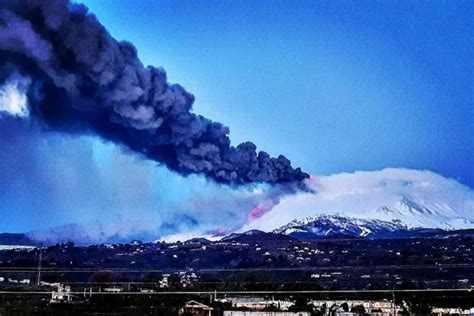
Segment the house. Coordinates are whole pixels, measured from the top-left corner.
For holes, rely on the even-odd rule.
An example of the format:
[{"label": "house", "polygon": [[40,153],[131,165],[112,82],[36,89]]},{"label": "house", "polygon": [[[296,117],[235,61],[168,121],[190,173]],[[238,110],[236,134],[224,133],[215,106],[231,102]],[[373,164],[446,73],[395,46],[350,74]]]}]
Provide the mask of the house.
[{"label": "house", "polygon": [[154,293],[154,290],[152,289],[141,289],[140,292],[143,293]]},{"label": "house", "polygon": [[288,310],[288,308],[294,304],[292,301],[284,300],[276,300],[272,298],[256,297],[241,297],[235,296],[237,297],[228,297],[223,299],[217,300],[224,303],[231,303],[234,308],[244,308],[252,310],[263,310],[272,306],[274,306],[282,310]]},{"label": "house", "polygon": [[23,279],[18,281],[20,282],[18,283],[25,284],[30,284],[30,279]]},{"label": "house", "polygon": [[179,308],[178,313],[179,316],[211,316],[211,311],[212,313],[213,308],[204,304],[198,302],[194,300],[191,300],[186,303],[184,307]]},{"label": "house", "polygon": [[162,276],[162,280],[159,281],[159,287],[162,288],[168,288],[169,286],[169,282],[170,274],[163,274]]},{"label": "house", "polygon": [[52,294],[51,298],[50,303],[56,303],[71,302],[72,300],[71,290],[70,286],[66,286],[62,284],[58,284],[57,289],[57,291],[53,291]]},{"label": "house", "polygon": [[120,288],[113,286],[115,287],[108,288],[104,288],[105,293],[106,292],[117,293],[122,292],[122,288]]},{"label": "house", "polygon": [[[394,306],[392,300],[314,300],[309,303],[318,308],[324,306],[332,308],[337,316],[351,316],[349,312],[345,312],[339,307],[343,304],[347,304],[350,310],[354,307],[358,306],[362,306],[367,311],[366,314],[382,316],[386,316],[393,315],[394,308],[398,312],[402,311],[399,306]],[[376,310],[381,312],[371,312]]]}]

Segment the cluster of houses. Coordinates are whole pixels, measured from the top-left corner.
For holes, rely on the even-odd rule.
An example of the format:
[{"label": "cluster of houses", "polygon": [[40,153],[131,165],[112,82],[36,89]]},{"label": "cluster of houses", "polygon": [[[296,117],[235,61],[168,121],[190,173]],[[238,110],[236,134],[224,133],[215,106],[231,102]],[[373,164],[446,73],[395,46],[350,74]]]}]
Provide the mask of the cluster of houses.
[{"label": "cluster of houses", "polygon": [[197,281],[198,279],[198,277],[195,272],[191,272],[183,271],[178,273],[179,279],[180,279],[180,283],[183,288],[185,288],[193,284],[193,282]]},{"label": "cluster of houses", "polygon": [[[211,316],[215,315],[232,316],[310,316],[312,313],[305,311],[292,311],[293,301],[286,299],[275,299],[274,297],[242,296],[228,296],[217,299],[214,295],[214,303],[218,303],[218,305],[212,304],[208,305],[194,300],[189,301],[177,310],[178,316]],[[394,304],[392,300],[383,299],[385,300],[311,300],[307,303],[323,312],[327,316],[393,316],[402,314],[403,308]],[[51,293],[50,303],[69,303],[81,299],[73,294],[70,286],[65,284],[41,282],[41,286],[48,286],[56,288]],[[474,308],[466,310],[451,308],[434,308],[431,315],[464,315],[474,316]],[[183,272],[178,274],[179,279],[183,282],[190,282],[197,277],[195,273]],[[0,282],[20,283],[29,284],[30,279],[16,280],[9,278],[5,281],[4,277],[0,277]],[[101,289],[103,292],[119,293],[123,291],[122,287],[115,286]],[[171,275],[162,275],[162,281],[164,286],[168,286],[168,280]],[[92,296],[92,287],[89,294],[84,288],[84,299],[88,295]],[[141,289],[141,292],[154,292],[153,290],[145,289]],[[222,307],[218,310],[213,306],[220,306]],[[223,311],[222,306],[227,306]]]},{"label": "cluster of houses", "polygon": [[385,300],[313,300],[309,303],[319,309],[325,308],[328,314],[339,316],[359,316],[363,311],[364,315],[383,316],[391,316],[402,312],[403,308],[394,304],[393,301],[384,299]]},{"label": "cluster of houses", "polygon": [[[364,315],[383,316],[392,316],[396,313],[402,313],[402,308],[393,304],[392,300],[313,300],[308,303],[321,310],[324,310],[327,315],[342,316],[359,316],[363,310]],[[231,303],[233,308],[238,309],[244,309],[249,311],[229,311],[226,315],[242,316],[251,315],[282,315],[306,315],[305,312],[294,313],[288,311],[295,302],[288,300],[276,300],[272,298],[241,296],[243,297],[229,297],[218,300],[222,303]],[[271,307],[275,308],[282,312],[267,312]]]},{"label": "cluster of houses", "polygon": [[[190,286],[199,279],[198,275],[194,272],[190,271],[181,271],[176,273],[176,275],[179,279],[179,284],[180,282],[181,287],[185,288]],[[162,289],[169,288],[171,283],[170,279],[171,279],[172,275],[170,274],[163,274],[158,282],[158,287]]]},{"label": "cluster of houses", "polygon": [[276,300],[273,298],[270,299],[262,297],[244,296],[240,297],[236,296],[234,297],[228,297],[216,300],[222,303],[231,303],[232,307],[238,309],[261,310],[267,309],[271,307],[274,307],[280,310],[287,311],[294,303],[288,300]]},{"label": "cluster of houses", "polygon": [[[223,310],[223,316],[310,316],[312,313],[305,311],[290,311],[289,308],[295,303],[288,300],[282,300],[268,299],[261,297],[230,297],[217,300],[222,303],[232,303],[232,310]],[[376,316],[392,316],[396,313],[400,313],[402,309],[393,305],[392,301],[384,300],[376,301],[354,300],[336,300],[332,301],[328,300],[316,300],[308,302],[323,311],[326,316],[357,316],[361,315]],[[186,305],[179,309],[178,315],[207,316],[214,315],[212,307],[196,301],[188,301]],[[359,307],[355,311],[354,307]],[[351,313],[347,309],[353,310]],[[345,304],[346,309],[343,308]]]},{"label": "cluster of houses", "polygon": [[29,285],[31,282],[31,280],[26,278],[24,279],[16,279],[10,278],[0,277],[0,282],[6,282],[14,284],[25,284]]},{"label": "cluster of houses", "polygon": [[[188,302],[182,307],[178,309],[178,316],[210,316],[214,315],[214,308],[205,304],[193,300]],[[292,312],[288,311],[274,312],[259,310],[248,311],[228,310],[224,310],[222,313],[223,316],[310,316],[310,312]]]},{"label": "cluster of houses", "polygon": [[50,301],[51,303],[55,303],[72,302],[73,298],[73,296],[71,293],[71,287],[63,284],[57,284],[57,290],[52,292],[51,300]]},{"label": "cluster of houses", "polygon": [[[41,281],[41,285],[50,287],[57,288],[57,290],[52,292],[52,297],[51,302],[69,302],[73,301],[73,295],[69,294],[71,293],[70,287],[60,283],[50,283]],[[188,287],[199,278],[195,272],[185,271],[175,273],[177,278],[178,278],[180,285],[184,288]],[[115,285],[110,287],[99,288],[99,290],[108,293],[121,293],[128,289],[124,285]],[[169,288],[171,283],[170,279],[172,275],[170,274],[163,274],[161,278],[158,282],[157,286],[161,289]],[[19,283],[30,284],[30,279],[18,280],[14,280],[9,278],[8,281],[11,283]],[[152,293],[156,291],[151,288],[139,288],[140,293]],[[0,282],[4,281],[4,277],[0,277]],[[90,290],[92,293],[92,288]],[[130,291],[129,287],[128,291]]]},{"label": "cluster of houses", "polygon": [[434,316],[453,315],[460,315],[473,316],[474,314],[474,308],[467,310],[462,309],[458,308],[433,308],[432,311],[431,315]]},{"label": "cluster of houses", "polygon": [[[331,316],[392,316],[403,313],[399,306],[395,306],[392,301],[388,300],[313,300],[308,303],[324,311],[324,315]],[[301,311],[288,311],[288,308],[293,305],[293,301],[269,299],[254,297],[228,297],[217,301],[224,303],[232,303],[234,310],[224,310],[221,315],[226,316],[310,316],[311,312]],[[193,300],[188,302],[182,307],[178,309],[178,316],[213,316],[215,309],[208,305]],[[452,308],[433,308],[431,315],[443,316],[444,315],[459,315],[474,316],[474,308],[467,310]],[[269,306],[278,306],[278,311],[269,311]],[[346,311],[348,309],[353,311]]]}]

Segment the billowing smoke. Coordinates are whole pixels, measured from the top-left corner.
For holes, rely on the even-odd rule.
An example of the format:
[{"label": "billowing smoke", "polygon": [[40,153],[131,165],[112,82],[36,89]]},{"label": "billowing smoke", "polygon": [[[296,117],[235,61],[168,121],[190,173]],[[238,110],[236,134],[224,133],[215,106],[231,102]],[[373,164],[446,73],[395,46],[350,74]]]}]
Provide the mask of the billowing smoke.
[{"label": "billowing smoke", "polygon": [[138,58],[136,48],[130,42],[117,42],[83,5],[70,3],[65,0],[40,1],[36,0],[5,0],[0,3],[0,103],[0,110],[16,116],[29,116],[48,127],[61,132],[98,135],[105,139],[126,147],[183,175],[198,173],[220,183],[239,184],[257,182],[298,184],[309,176],[298,168],[293,168],[289,160],[281,155],[277,158],[273,158],[263,151],[257,152],[254,143],[246,142],[235,147],[230,144],[228,127],[191,112],[194,96],[179,85],[167,83],[165,70],[151,66],[144,67]]},{"label": "billowing smoke", "polygon": [[[191,236],[221,236],[236,230],[261,216],[267,209],[262,208],[279,202],[282,193],[288,193],[288,184],[272,184],[256,183],[236,187],[214,183],[197,174],[185,178],[165,168],[159,167],[151,160],[145,160],[130,154],[126,148],[88,136],[81,136],[45,131],[37,121],[24,120],[11,115],[0,120],[0,214],[15,221],[0,221],[0,232],[31,232],[31,236],[46,242],[72,241],[79,243],[123,242],[137,239],[148,241],[159,239],[170,239],[170,235],[179,235],[178,239],[182,240],[184,234]],[[257,212],[255,208],[263,210]]]}]

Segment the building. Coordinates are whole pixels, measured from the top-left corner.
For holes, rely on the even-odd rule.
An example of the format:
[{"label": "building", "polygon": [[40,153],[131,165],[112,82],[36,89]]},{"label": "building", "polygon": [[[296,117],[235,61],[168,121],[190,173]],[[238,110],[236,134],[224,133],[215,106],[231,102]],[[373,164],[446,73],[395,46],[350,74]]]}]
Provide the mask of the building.
[{"label": "building", "polygon": [[213,308],[204,304],[198,302],[194,300],[191,300],[186,303],[184,307],[179,308],[178,313],[179,316],[211,316],[212,314]]},{"label": "building", "polygon": [[117,293],[122,292],[122,288],[120,288],[113,286],[115,287],[108,288],[104,288],[105,293],[106,292]]},{"label": "building", "polygon": [[18,283],[25,284],[30,284],[30,279],[23,279],[18,281],[20,282]]},{"label": "building", "polygon": [[294,304],[292,301],[282,300],[277,300],[261,297],[251,297],[243,296],[241,297],[238,296],[234,297],[229,297],[218,300],[223,303],[231,303],[234,308],[247,308],[253,310],[262,310],[274,306],[283,311],[287,309]]},{"label": "building", "polygon": [[463,315],[470,316],[474,315],[474,308],[468,309],[470,310],[458,308],[433,308],[432,311],[432,315],[440,316],[445,315]]},{"label": "building", "polygon": [[163,273],[162,278],[159,282],[159,287],[162,288],[168,288],[169,286],[169,282],[170,274],[164,274]]},{"label": "building", "polygon": [[140,292],[143,293],[154,293],[154,290],[152,289],[140,289]]},{"label": "building", "polygon": [[184,288],[190,286],[197,280],[198,280],[198,276],[194,273],[196,272],[189,272],[183,271],[178,273],[180,281],[181,286]]},{"label": "building", "polygon": [[353,308],[357,306],[363,306],[367,314],[375,315],[380,316],[388,316],[393,315],[394,310],[401,313],[402,309],[400,306],[394,306],[392,300],[314,300],[310,302],[314,307],[320,308],[324,306],[334,311],[334,314],[338,316],[350,316],[351,312],[345,312],[341,310],[342,304],[347,304],[349,311]]},{"label": "building", "polygon": [[66,286],[60,283],[57,287],[57,291],[53,291],[52,294],[51,298],[50,303],[58,303],[71,302],[72,300],[71,290],[70,286]]}]

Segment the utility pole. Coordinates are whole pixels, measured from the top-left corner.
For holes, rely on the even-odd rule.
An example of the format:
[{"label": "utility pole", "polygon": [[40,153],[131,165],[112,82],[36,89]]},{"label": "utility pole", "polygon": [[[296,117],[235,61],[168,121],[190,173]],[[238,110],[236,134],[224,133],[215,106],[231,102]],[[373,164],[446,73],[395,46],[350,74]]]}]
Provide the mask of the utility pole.
[{"label": "utility pole", "polygon": [[392,304],[393,312],[393,316],[396,316],[396,312],[395,297],[395,291],[393,287],[392,292]]},{"label": "utility pole", "polygon": [[37,282],[37,286],[40,286],[41,280],[41,274],[42,258],[42,247],[40,247],[39,250],[39,254],[38,267]]}]

